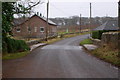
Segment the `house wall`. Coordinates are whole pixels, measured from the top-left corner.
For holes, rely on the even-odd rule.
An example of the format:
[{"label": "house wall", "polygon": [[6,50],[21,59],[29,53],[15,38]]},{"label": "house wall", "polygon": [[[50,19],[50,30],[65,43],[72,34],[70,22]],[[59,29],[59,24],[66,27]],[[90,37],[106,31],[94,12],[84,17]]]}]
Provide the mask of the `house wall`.
[{"label": "house wall", "polygon": [[[13,31],[13,35],[15,36],[24,37],[37,37],[41,38],[45,37],[46,31],[46,25],[47,27],[46,21],[45,21],[41,19],[37,16],[35,16],[33,17],[27,21],[22,24],[18,26],[14,27]],[[49,25],[51,32],[50,30],[50,34],[52,32],[52,28],[55,29],[56,29],[56,26],[53,26]],[[40,31],[40,27],[43,27],[44,28],[44,32],[42,32]],[[17,28],[20,28],[21,31],[19,32],[17,32]],[[31,31],[28,30],[29,26],[31,30]],[[35,31],[35,29],[36,29],[36,30]],[[55,32],[56,34],[56,31]]]},{"label": "house wall", "polygon": [[50,35],[49,33],[50,36],[58,34],[57,33],[57,27],[53,25],[50,25],[49,27]]}]

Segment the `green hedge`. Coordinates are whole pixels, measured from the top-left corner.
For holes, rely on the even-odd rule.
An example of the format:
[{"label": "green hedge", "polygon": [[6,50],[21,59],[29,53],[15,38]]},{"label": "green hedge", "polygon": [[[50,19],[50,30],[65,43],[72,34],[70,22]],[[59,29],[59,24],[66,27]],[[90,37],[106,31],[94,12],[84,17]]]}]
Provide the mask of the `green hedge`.
[{"label": "green hedge", "polygon": [[109,31],[103,30],[101,31],[93,31],[92,34],[92,38],[97,39],[101,39],[102,33],[106,32],[110,32]]},{"label": "green hedge", "polygon": [[9,38],[5,38],[7,39],[4,39],[2,46],[2,48],[3,54],[5,52],[9,53],[20,52],[25,51],[30,49],[26,43],[24,42],[26,41],[21,40],[17,40]]}]

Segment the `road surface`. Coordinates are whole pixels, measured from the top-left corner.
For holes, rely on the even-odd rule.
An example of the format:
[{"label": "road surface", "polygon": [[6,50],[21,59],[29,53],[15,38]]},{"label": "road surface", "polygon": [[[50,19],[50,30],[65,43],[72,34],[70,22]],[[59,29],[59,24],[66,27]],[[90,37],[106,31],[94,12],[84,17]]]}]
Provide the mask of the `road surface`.
[{"label": "road surface", "polygon": [[79,44],[80,41],[88,37],[88,35],[81,35],[83,36],[79,36],[66,39],[62,40],[50,45],[45,46],[41,48],[38,48],[33,51],[27,56],[23,58],[17,59],[15,60],[3,61],[3,77],[6,78],[117,78],[118,76],[118,71],[115,67],[92,56],[85,52]]}]

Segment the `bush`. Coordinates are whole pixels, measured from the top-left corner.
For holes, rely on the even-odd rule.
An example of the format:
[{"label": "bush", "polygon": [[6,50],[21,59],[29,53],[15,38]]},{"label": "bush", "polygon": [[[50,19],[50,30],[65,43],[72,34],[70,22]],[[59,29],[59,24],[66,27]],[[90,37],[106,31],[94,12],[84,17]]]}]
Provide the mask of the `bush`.
[{"label": "bush", "polygon": [[30,49],[26,43],[24,42],[26,41],[21,40],[17,40],[9,38],[6,38],[3,42],[3,47],[2,45],[3,49],[2,49],[4,54],[4,52],[6,52],[10,53],[19,52],[25,51]]},{"label": "bush", "polygon": [[92,34],[92,38],[97,39],[99,39],[99,32],[97,31],[93,31]]},{"label": "bush", "polygon": [[101,31],[93,31],[92,34],[92,38],[97,39],[101,39],[102,35],[102,33],[106,32],[110,32],[109,31],[103,30]]}]

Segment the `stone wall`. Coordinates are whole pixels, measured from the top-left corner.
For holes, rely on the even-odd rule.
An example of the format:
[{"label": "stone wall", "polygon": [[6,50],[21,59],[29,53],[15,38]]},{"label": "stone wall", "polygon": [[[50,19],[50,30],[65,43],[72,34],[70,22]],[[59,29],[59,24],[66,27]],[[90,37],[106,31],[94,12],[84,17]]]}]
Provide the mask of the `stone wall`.
[{"label": "stone wall", "polygon": [[[45,41],[45,38],[40,38],[42,39],[35,40],[31,40],[26,42],[29,46],[40,43],[43,41]],[[56,36],[49,36],[48,39],[52,39],[57,37],[59,35],[54,35]]]},{"label": "stone wall", "polygon": [[107,32],[102,34],[101,45],[108,45],[113,48],[119,48],[120,50],[120,32]]},{"label": "stone wall", "polygon": [[93,44],[98,45],[96,46],[101,46],[101,40],[97,39],[93,39],[92,37],[89,38],[92,40]]}]

